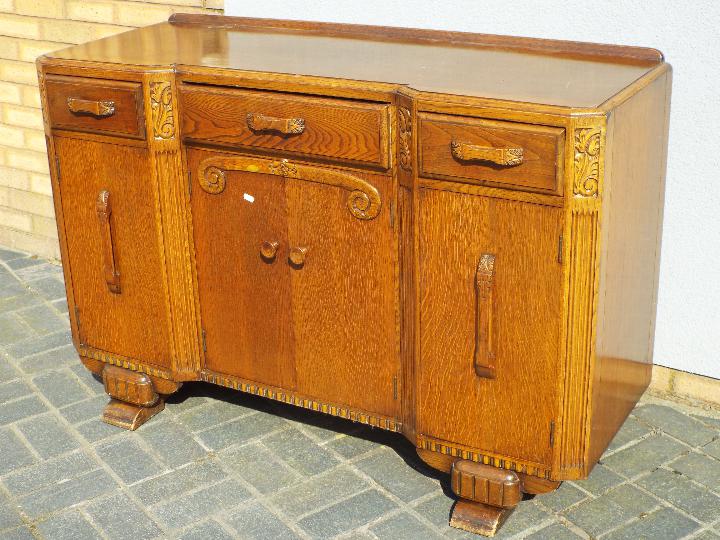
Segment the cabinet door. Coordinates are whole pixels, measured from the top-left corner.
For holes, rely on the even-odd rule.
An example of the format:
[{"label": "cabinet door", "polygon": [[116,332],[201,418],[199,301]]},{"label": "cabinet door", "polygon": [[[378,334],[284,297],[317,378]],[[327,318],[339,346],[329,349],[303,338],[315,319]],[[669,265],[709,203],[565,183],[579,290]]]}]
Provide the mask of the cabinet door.
[{"label": "cabinet door", "polygon": [[425,189],[421,192],[420,245],[420,320],[419,431],[428,436],[487,452],[547,465],[552,457],[551,424],[558,412],[560,365],[559,332],[560,327],[562,266],[558,261],[558,243],[561,230],[561,209],[526,203]]},{"label": "cabinet door", "polygon": [[233,157],[227,154],[192,149],[188,153],[188,163],[194,182],[191,200],[202,323],[205,331],[206,366],[211,370],[265,384],[290,389],[295,388],[293,330],[291,315],[290,269],[287,263],[288,253],[285,180],[282,176],[222,168],[223,190],[202,189],[201,177],[195,180],[200,163],[211,158]]},{"label": "cabinet door", "polygon": [[163,367],[170,367],[169,332],[158,231],[147,150],[56,136],[55,145],[60,167],[60,192],[68,260],[64,261],[69,270],[75,304],[79,313],[79,340],[88,346]]}]

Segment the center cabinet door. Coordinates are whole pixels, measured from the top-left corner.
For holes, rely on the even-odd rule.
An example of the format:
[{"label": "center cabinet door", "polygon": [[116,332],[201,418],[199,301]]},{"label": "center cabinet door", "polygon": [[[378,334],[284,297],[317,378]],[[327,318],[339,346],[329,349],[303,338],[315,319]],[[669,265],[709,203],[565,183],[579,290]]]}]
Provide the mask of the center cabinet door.
[{"label": "center cabinet door", "polygon": [[[399,374],[398,306],[396,238],[390,225],[389,202],[392,190],[389,176],[195,149],[189,151],[189,165],[193,178],[192,205],[202,319],[206,334],[208,369],[295,391],[300,395],[319,401],[397,418],[399,411],[396,378]],[[217,185],[203,190],[201,173],[212,182],[221,176],[222,192]],[[274,251],[271,257],[263,256],[261,249]]]}]

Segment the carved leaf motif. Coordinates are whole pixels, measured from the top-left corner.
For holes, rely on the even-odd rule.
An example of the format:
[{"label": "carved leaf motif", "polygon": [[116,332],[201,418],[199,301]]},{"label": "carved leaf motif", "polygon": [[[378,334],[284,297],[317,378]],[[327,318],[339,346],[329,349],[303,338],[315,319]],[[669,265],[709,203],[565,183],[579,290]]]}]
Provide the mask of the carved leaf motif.
[{"label": "carved leaf motif", "polygon": [[574,162],[575,170],[573,191],[576,196],[591,197],[597,197],[599,184],[599,159],[601,143],[601,130],[598,128],[580,128],[575,130],[575,153]]},{"label": "carved leaf motif", "polygon": [[412,121],[410,111],[404,107],[399,107],[398,112],[399,138],[399,162],[401,167],[408,171],[412,170],[411,148],[412,134]]},{"label": "carved leaf motif", "polygon": [[150,87],[151,110],[154,136],[157,139],[170,139],[174,137],[175,132],[174,117],[171,86],[169,82],[151,82]]},{"label": "carved leaf motif", "polygon": [[272,162],[268,165],[269,171],[273,174],[286,177],[297,177],[297,168],[291,163],[286,159],[281,160]]}]

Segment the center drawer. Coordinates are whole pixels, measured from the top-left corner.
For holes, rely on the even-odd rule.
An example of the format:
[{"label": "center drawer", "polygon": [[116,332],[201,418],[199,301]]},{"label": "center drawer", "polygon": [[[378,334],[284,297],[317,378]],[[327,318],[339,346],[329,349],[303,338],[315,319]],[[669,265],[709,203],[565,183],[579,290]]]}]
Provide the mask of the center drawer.
[{"label": "center drawer", "polygon": [[207,141],[227,146],[275,149],[306,155],[333,158],[351,162],[365,162],[384,167],[388,167],[388,105],[334,99],[318,98],[279,93],[188,85],[181,85],[181,89],[183,138],[197,142]]}]

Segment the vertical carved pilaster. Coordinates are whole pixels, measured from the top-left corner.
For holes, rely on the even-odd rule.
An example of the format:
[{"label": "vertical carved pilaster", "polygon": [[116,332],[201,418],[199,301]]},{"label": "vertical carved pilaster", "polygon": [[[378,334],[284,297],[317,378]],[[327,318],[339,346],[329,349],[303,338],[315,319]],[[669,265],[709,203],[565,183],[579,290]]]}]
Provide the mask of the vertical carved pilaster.
[{"label": "vertical carved pilaster", "polygon": [[399,149],[399,163],[401,167],[407,171],[412,171],[412,118],[410,110],[406,107],[400,106],[398,109],[398,135],[399,139],[398,143]]}]

